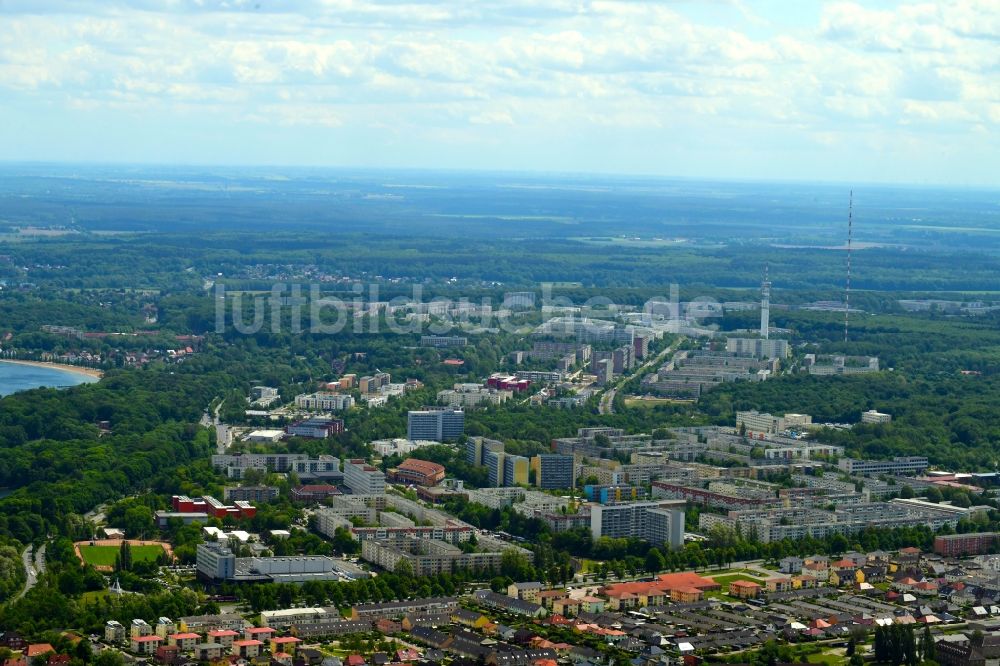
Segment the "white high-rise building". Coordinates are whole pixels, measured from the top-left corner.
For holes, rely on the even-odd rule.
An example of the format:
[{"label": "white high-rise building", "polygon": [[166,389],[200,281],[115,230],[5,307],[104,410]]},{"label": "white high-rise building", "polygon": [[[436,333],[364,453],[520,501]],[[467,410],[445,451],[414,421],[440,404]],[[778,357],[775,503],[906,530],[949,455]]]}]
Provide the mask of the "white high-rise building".
[{"label": "white high-rise building", "polygon": [[656,501],[615,504],[596,504],[591,507],[591,536],[596,540],[604,536],[615,538],[633,537],[645,540],[656,545],[667,545],[671,548],[683,547],[684,523],[686,502],[682,500],[660,500]]},{"label": "white high-rise building", "polygon": [[448,441],[460,438],[464,432],[464,413],[461,409],[447,408],[430,409],[408,411],[408,430],[407,439],[415,441],[419,440]]},{"label": "white high-rise building", "polygon": [[381,495],[385,493],[385,474],[380,470],[370,465],[363,459],[349,459],[344,464],[344,483],[355,495]]}]

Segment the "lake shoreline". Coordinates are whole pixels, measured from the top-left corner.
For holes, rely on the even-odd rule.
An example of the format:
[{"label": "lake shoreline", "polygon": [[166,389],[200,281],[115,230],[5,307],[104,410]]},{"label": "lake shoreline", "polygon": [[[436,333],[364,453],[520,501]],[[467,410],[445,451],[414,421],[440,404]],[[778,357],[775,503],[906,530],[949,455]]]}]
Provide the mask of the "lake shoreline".
[{"label": "lake shoreline", "polygon": [[11,359],[0,359],[0,363],[6,363],[55,369],[87,376],[98,379],[103,377],[104,372],[98,369],[55,362],[25,360]]}]

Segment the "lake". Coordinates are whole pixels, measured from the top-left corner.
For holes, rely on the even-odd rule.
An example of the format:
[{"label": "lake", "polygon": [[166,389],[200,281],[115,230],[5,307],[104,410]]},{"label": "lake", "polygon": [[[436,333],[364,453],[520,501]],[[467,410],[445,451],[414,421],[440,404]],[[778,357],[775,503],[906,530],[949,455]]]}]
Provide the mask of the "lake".
[{"label": "lake", "polygon": [[0,361],[0,396],[5,396],[15,392],[43,386],[61,388],[97,381],[97,378],[86,375],[57,368],[17,364]]}]

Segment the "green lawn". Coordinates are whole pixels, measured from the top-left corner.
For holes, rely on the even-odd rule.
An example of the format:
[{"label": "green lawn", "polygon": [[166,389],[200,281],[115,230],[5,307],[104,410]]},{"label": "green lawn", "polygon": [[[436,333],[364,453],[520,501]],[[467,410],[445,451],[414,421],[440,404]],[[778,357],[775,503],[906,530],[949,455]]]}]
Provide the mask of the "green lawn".
[{"label": "green lawn", "polygon": [[712,579],[721,585],[724,590],[728,589],[728,585],[732,582],[738,580],[753,582],[758,584],[762,584],[762,579],[758,578],[742,573],[734,573],[717,576],[713,576]]},{"label": "green lawn", "polygon": [[[113,566],[120,550],[118,546],[88,546],[80,546],[81,555],[86,563],[96,566]],[[144,546],[131,546],[132,562],[155,561],[164,552],[162,547],[157,545],[148,545]]]}]

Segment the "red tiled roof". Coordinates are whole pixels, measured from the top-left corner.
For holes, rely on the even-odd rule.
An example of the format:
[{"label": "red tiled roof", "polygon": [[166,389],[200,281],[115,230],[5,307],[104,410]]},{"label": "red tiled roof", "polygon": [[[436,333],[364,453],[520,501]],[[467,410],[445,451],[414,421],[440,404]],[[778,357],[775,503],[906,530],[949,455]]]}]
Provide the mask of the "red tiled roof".
[{"label": "red tiled roof", "polygon": [[446,469],[442,465],[428,461],[412,458],[408,458],[398,465],[398,469],[407,470],[427,475],[432,475],[444,473]]},{"label": "red tiled roof", "polygon": [[656,580],[649,582],[631,582],[614,584],[605,588],[604,592],[608,597],[629,598],[633,595],[668,594],[671,590],[688,590],[693,588],[698,590],[713,589],[720,587],[715,581],[699,576],[691,572],[681,572],[683,573],[662,574]]},{"label": "red tiled roof", "polygon": [[55,652],[55,650],[50,643],[41,643],[39,644],[32,644],[28,645],[25,651],[25,654],[29,659],[50,652]]}]

